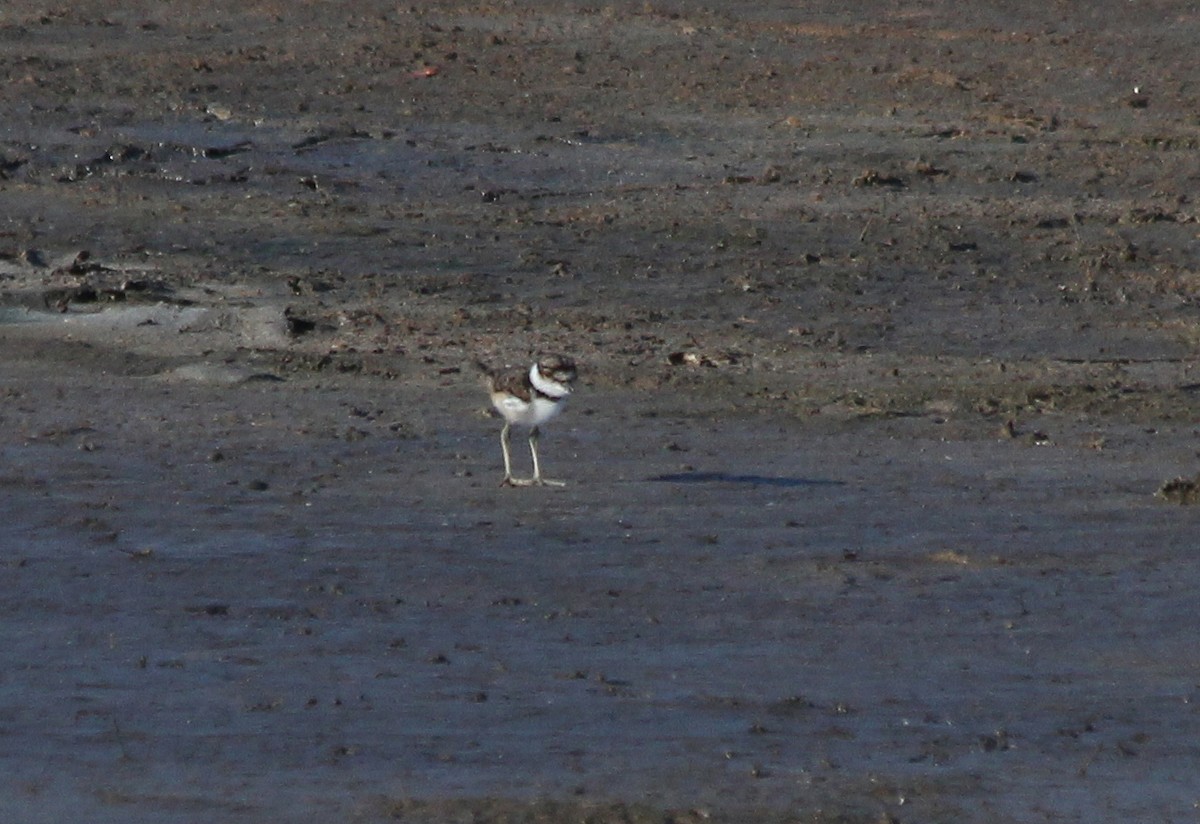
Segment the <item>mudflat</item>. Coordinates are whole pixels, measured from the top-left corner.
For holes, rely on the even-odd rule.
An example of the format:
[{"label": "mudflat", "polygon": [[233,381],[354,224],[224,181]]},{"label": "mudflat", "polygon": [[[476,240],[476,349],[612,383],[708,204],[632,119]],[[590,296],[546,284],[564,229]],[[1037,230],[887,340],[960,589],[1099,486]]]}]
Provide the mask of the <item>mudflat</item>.
[{"label": "mudflat", "polygon": [[[0,620],[0,817],[6,821],[271,822],[1013,822],[1190,821],[1197,809],[1200,575],[1197,170],[1200,12],[1185,2],[1060,4],[614,3],[74,3],[51,7],[17,0],[0,11]],[[475,365],[521,365],[542,351],[568,353],[581,367],[577,391],[540,439],[543,470],[565,488],[501,488],[500,433]],[[519,474],[530,471],[521,437],[513,439]]]}]

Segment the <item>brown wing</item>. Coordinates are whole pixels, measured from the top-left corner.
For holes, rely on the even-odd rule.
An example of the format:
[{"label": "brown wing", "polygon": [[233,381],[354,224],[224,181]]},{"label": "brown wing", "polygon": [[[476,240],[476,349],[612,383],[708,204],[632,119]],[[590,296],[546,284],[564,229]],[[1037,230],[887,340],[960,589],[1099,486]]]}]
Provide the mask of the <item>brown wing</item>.
[{"label": "brown wing", "polygon": [[518,398],[523,401],[530,402],[532,389],[527,370],[519,369],[511,369],[492,376],[492,391],[506,393]]}]

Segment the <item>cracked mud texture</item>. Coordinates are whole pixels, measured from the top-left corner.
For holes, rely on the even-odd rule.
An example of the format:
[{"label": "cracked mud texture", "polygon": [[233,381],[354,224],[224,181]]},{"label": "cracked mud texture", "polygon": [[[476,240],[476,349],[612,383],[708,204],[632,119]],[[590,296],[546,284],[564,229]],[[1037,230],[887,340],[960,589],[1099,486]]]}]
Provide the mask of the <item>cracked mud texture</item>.
[{"label": "cracked mud texture", "polygon": [[[0,10],[0,514],[0,811],[6,821],[182,821],[1011,822],[1190,819],[1196,808],[1200,510],[1194,506],[1200,388],[1197,11],[1188,3],[997,4],[677,3],[28,3]],[[500,490],[498,432],[472,363],[518,364],[547,349],[579,360],[582,387],[542,438],[542,459],[565,490]]]}]

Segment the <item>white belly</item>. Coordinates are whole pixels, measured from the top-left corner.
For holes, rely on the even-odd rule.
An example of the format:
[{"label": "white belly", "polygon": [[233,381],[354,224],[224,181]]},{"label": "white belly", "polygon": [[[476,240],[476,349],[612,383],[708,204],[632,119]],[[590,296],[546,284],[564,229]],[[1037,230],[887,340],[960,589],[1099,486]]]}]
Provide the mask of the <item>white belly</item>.
[{"label": "white belly", "polygon": [[509,423],[531,427],[540,425],[552,419],[560,412],[563,405],[563,401],[555,402],[537,396],[530,403],[505,395],[497,394],[492,397],[493,406]]}]

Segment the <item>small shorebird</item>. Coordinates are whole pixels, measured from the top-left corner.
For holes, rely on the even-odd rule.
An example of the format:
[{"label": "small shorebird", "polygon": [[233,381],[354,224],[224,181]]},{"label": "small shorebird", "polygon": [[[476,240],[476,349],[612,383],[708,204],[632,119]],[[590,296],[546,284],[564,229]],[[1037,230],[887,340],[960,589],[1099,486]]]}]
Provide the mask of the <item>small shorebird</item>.
[{"label": "small shorebird", "polygon": [[[501,433],[501,442],[505,472],[501,485],[516,486],[545,485],[562,486],[564,482],[545,479],[541,475],[537,446],[540,426],[553,418],[562,410],[577,374],[574,360],[561,355],[547,355],[539,358],[528,370],[516,369],[494,374],[481,365],[488,374],[491,402],[505,421]],[[530,427],[529,442],[533,464],[533,478],[516,479],[512,473],[510,453],[510,431],[513,424]]]}]

